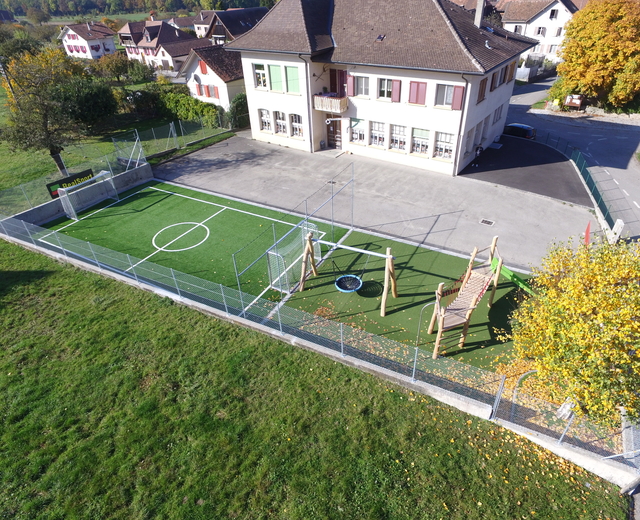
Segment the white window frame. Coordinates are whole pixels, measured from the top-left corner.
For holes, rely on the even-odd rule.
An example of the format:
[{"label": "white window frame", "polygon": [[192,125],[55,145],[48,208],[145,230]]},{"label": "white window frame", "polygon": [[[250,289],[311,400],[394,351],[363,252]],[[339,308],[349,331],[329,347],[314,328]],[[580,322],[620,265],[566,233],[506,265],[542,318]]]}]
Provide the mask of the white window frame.
[{"label": "white window frame", "polygon": [[378,83],[378,99],[386,99],[391,100],[392,96],[393,80],[386,78],[379,78]]},{"label": "white window frame", "polygon": [[[354,118],[350,118],[350,141],[354,143],[365,144],[366,142],[366,134],[365,127],[363,119]],[[354,121],[356,122],[354,127]]]},{"label": "white window frame", "polygon": [[272,127],[270,114],[268,109],[259,109],[260,125],[260,130],[267,132],[272,132]]},{"label": "white window frame", "polygon": [[385,123],[381,122],[371,121],[370,124],[370,145],[378,147],[386,147],[386,128]]},{"label": "white window frame", "polygon": [[551,9],[550,12],[550,19],[552,19],[553,20],[558,18],[558,9]]},{"label": "white window frame", "polygon": [[452,106],[454,91],[454,85],[438,84],[436,90],[435,106],[439,106],[450,107]]},{"label": "white window frame", "polygon": [[544,37],[546,34],[546,27],[537,27],[535,33],[536,36],[540,36]]},{"label": "white window frame", "polygon": [[562,32],[563,28],[562,27],[558,27],[556,31],[556,35],[554,36],[559,37],[561,37],[562,36]]},{"label": "white window frame", "polygon": [[[266,89],[268,88],[266,66],[263,64],[253,64],[254,80],[255,84],[255,88]],[[262,70],[258,69],[258,67],[262,67]]]},{"label": "white window frame", "polygon": [[401,151],[406,151],[406,126],[391,124],[390,127],[390,149]]},{"label": "white window frame", "polygon": [[447,133],[443,132],[436,132],[436,136],[434,148],[434,153],[433,157],[446,160],[451,160],[453,157],[453,148],[454,134]]},{"label": "white window frame", "polygon": [[358,96],[369,97],[369,77],[365,76],[354,76],[354,95]]},{"label": "white window frame", "polygon": [[294,114],[290,114],[291,128],[291,136],[296,137],[303,138],[304,136],[302,118],[300,115]]},{"label": "white window frame", "polygon": [[276,134],[281,134],[288,135],[287,121],[286,116],[283,112],[279,111],[274,111],[273,113],[275,124],[274,128]]},{"label": "white window frame", "polygon": [[[422,129],[418,129],[414,128],[412,131],[412,138],[411,153],[419,154],[421,155],[428,156],[429,152],[430,131]],[[416,130],[427,133],[428,137],[416,137],[415,134]]]}]

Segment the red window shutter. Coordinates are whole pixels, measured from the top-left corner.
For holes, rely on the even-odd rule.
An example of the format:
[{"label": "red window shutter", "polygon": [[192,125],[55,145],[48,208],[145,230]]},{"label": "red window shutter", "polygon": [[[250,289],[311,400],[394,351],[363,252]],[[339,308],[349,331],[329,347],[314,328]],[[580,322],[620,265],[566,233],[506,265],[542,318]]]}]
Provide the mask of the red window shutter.
[{"label": "red window shutter", "polygon": [[202,94],[201,85],[197,83],[196,84],[196,91],[198,96],[201,96]]},{"label": "red window shutter", "polygon": [[347,77],[347,96],[354,96],[355,84],[355,79],[353,76],[349,75]]},{"label": "red window shutter", "polygon": [[205,62],[201,60],[199,61],[200,71],[203,74],[207,74],[207,66]]},{"label": "red window shutter", "polygon": [[333,92],[338,93],[336,69],[330,69],[330,92]]},{"label": "red window shutter", "polygon": [[452,110],[461,110],[462,108],[464,97],[465,88],[462,86],[455,86],[454,89],[452,103]]},{"label": "red window shutter", "polygon": [[205,92],[206,97],[211,97],[211,90],[209,86],[207,85],[204,86]]},{"label": "red window shutter", "polygon": [[417,103],[421,105],[425,105],[426,103],[426,92],[427,84],[425,83],[420,82],[419,84],[418,82],[418,96]]},{"label": "red window shutter", "polygon": [[417,104],[418,83],[416,82],[410,82],[410,84],[409,103]]},{"label": "red window shutter", "polygon": [[401,85],[401,81],[399,80],[393,80],[392,83],[392,92],[391,101],[394,102],[400,102]]},{"label": "red window shutter", "polygon": [[216,99],[220,99],[218,87],[217,86],[213,86],[214,93],[213,91],[214,96]]}]

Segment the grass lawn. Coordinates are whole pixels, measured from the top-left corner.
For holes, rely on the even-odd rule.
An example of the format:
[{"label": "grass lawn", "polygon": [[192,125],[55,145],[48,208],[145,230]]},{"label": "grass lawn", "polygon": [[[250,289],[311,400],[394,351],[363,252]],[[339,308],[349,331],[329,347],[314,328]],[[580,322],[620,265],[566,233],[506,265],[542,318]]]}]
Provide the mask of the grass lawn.
[{"label": "grass lawn", "polygon": [[0,241],[0,408],[3,418],[0,434],[0,516],[18,519],[98,518],[105,519],[198,518],[280,519],[342,518],[365,519],[527,519],[628,518],[629,498],[619,496],[616,487],[500,428],[327,359],[203,315],[155,295],[83,271]]}]

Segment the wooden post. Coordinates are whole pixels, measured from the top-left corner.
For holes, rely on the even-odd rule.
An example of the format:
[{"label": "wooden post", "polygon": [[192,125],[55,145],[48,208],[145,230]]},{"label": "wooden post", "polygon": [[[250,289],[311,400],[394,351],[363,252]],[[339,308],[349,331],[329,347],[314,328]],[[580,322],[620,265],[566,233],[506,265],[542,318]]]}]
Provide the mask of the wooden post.
[{"label": "wooden post", "polygon": [[434,311],[429,325],[428,334],[432,334],[433,332],[438,313],[441,298],[443,293],[444,283],[440,283],[436,291],[436,302],[434,306]]},{"label": "wooden post", "polygon": [[494,236],[491,243],[490,252],[489,264],[491,264],[495,254],[495,250],[497,246],[498,236]]},{"label": "wooden post", "polygon": [[[381,308],[380,313],[381,317],[386,317],[386,304],[388,296],[389,288],[389,284],[391,276],[389,258],[387,258],[385,264],[384,287],[382,296],[381,301]],[[389,254],[390,248],[387,248],[387,254]]]},{"label": "wooden post", "polygon": [[469,263],[468,268],[462,283],[459,291],[462,292],[471,275],[476,255],[477,255],[478,249],[479,248],[475,247],[472,253],[472,255]]},{"label": "wooden post", "polygon": [[478,295],[473,300],[470,308],[468,309],[465,317],[466,319],[458,346],[459,348],[463,347],[466,340],[466,336],[468,331],[470,320],[472,314],[478,301]]},{"label": "wooden post", "polygon": [[442,336],[444,327],[444,316],[441,316],[438,321],[438,331],[434,347],[434,351],[433,352],[432,357],[435,361],[438,357],[439,353],[439,349]]},{"label": "wooden post", "polygon": [[312,244],[313,233],[309,232],[306,238],[306,243],[304,251],[303,256],[301,271],[301,276],[299,286],[299,292],[303,291],[305,285],[307,274],[307,269],[309,257],[311,260],[311,264],[312,270],[315,276],[317,276],[317,269],[315,264],[315,260],[313,250],[313,242]]},{"label": "wooden post", "polygon": [[500,276],[503,263],[503,259],[499,258],[498,264],[493,279],[493,285],[490,296],[488,304],[489,308],[492,306]]},{"label": "wooden post", "polygon": [[394,259],[392,255],[391,248],[387,248],[387,256],[388,254],[387,262],[389,265],[389,271],[391,279],[391,288],[392,294],[394,298],[398,298],[397,281],[395,273]]}]

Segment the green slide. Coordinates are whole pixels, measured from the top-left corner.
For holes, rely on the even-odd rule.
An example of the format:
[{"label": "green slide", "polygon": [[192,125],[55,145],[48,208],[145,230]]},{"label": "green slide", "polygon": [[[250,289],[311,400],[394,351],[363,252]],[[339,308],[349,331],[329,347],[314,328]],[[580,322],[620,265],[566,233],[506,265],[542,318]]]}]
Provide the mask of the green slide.
[{"label": "green slide", "polygon": [[[501,275],[503,276],[516,285],[530,294],[533,295],[535,294],[533,290],[529,284],[519,276],[509,269],[502,265],[501,271]],[[498,265],[498,260],[495,258],[493,258],[492,263],[492,269],[495,271]]]}]

